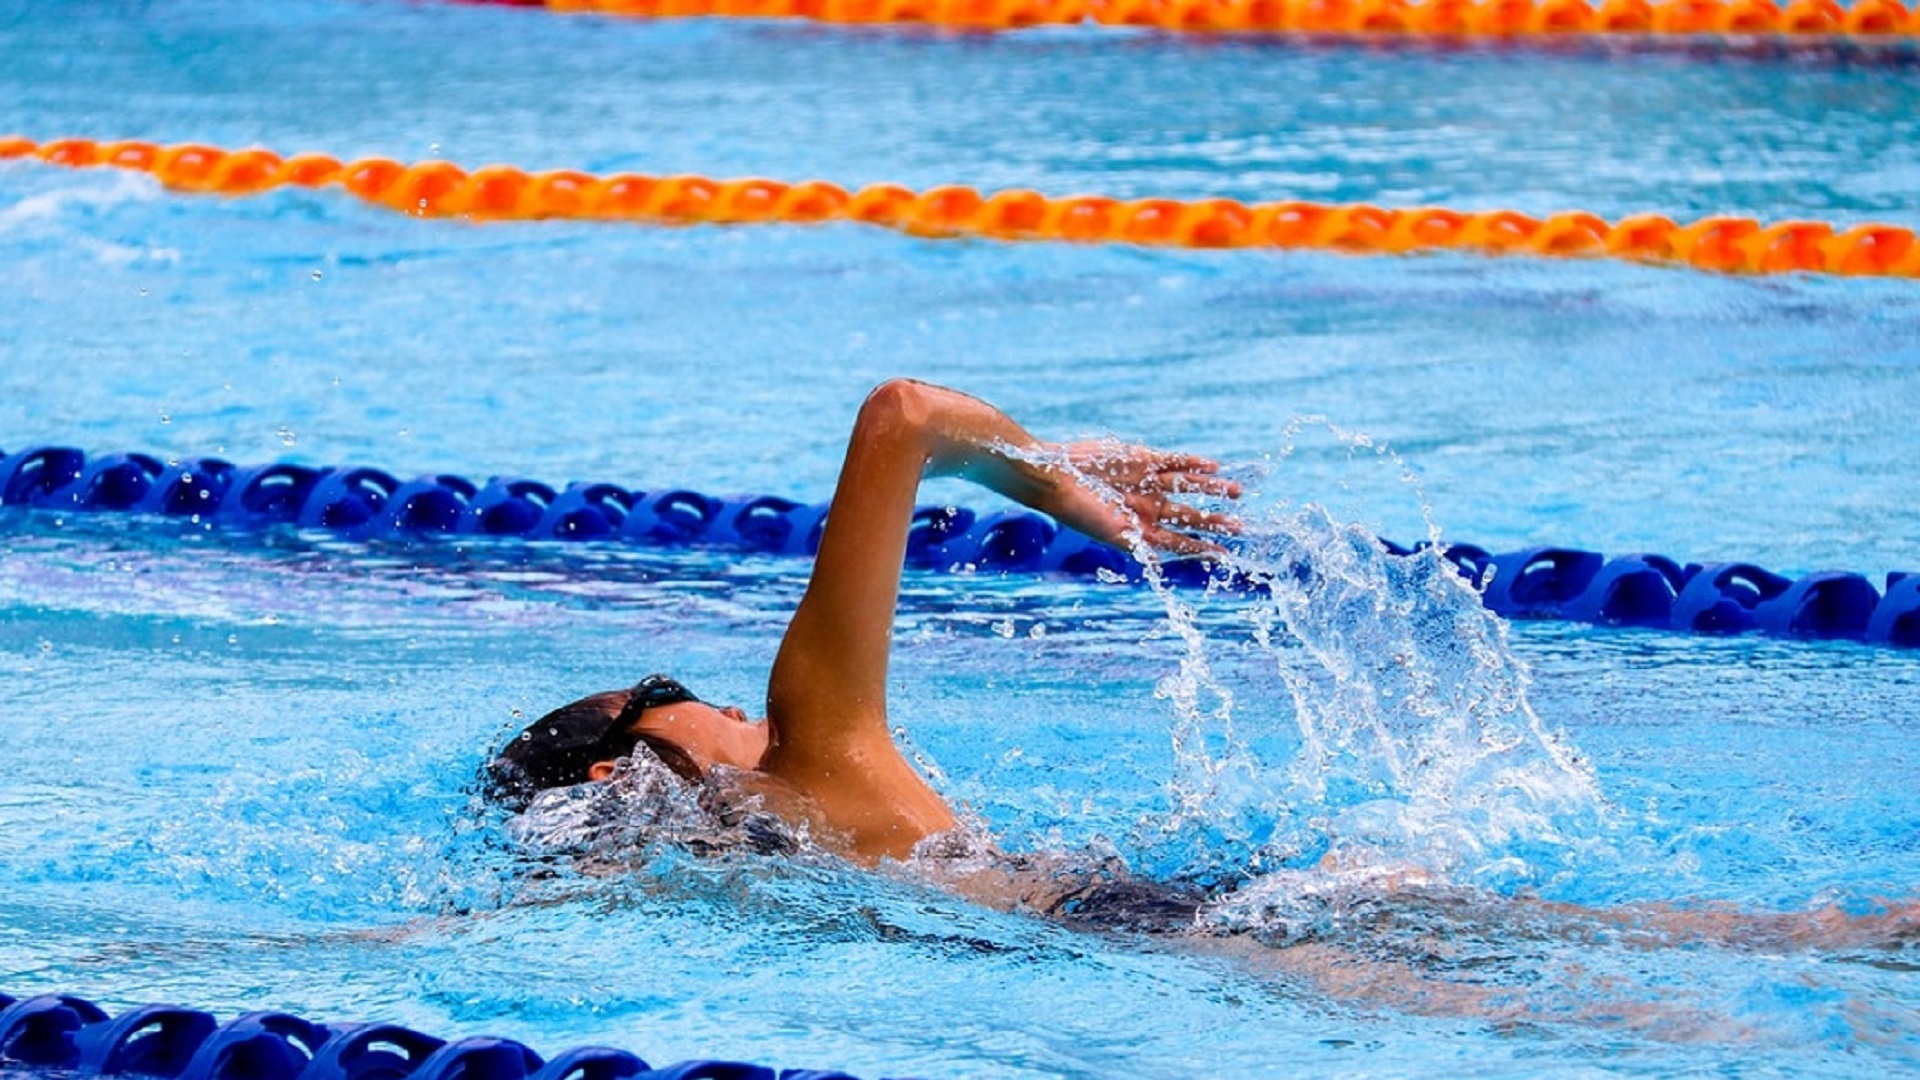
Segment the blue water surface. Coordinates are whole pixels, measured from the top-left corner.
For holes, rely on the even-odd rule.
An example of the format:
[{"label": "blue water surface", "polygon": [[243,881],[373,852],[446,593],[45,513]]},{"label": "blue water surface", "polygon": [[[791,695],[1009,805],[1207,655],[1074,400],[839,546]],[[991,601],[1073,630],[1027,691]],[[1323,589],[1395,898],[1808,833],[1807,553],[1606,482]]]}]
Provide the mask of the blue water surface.
[{"label": "blue water surface", "polygon": [[[1251,888],[1312,895],[1316,860],[1441,871],[1469,900],[1381,908],[1362,887],[1319,908],[1278,905],[1207,948],[1077,932],[831,863],[662,853],[623,874],[530,879],[471,783],[489,748],[554,704],[667,667],[712,698],[754,706],[806,564],[726,553],[524,545],[399,545],[0,509],[0,824],[0,989],[408,1022],[434,1034],[508,1034],[549,1052],[591,1040],[656,1060],[721,1057],[885,1075],[947,1076],[1886,1074],[1920,1068],[1913,951],[1894,942],[1690,944],[1551,914],[1539,904],[1871,912],[1920,894],[1914,657],[1850,644],[1697,638],[1543,623],[1401,633],[1421,612],[1471,607],[1364,556],[1299,606],[1031,578],[908,574],[892,674],[896,720],[941,787],[1014,848],[1112,851],[1145,873],[1225,873]],[[173,196],[142,176],[0,163],[0,443],[493,474],[825,498],[861,394],[894,374],[963,386],[1049,436],[1112,432],[1220,456],[1258,488],[1248,513],[1276,536],[1332,559],[1347,523],[1412,540],[1429,529],[1498,549],[1543,542],[1758,562],[1779,571],[1920,569],[1913,519],[1920,299],[1911,282],[1729,277],[1593,262],[1181,252],[919,240],[859,227],[691,229],[411,221],[322,190],[231,200]],[[650,23],[390,0],[0,4],[0,130],[573,168],[1288,199],[1918,223],[1920,82],[1901,49],[1527,48],[1207,41],[1068,28],[992,37],[717,20]],[[1541,725],[1484,723],[1482,705],[1399,706],[1400,671],[1430,667]],[[1538,790],[1476,775],[1420,797],[1444,766],[1517,760]],[[1273,942],[1299,918],[1323,922],[1286,948]]]}]

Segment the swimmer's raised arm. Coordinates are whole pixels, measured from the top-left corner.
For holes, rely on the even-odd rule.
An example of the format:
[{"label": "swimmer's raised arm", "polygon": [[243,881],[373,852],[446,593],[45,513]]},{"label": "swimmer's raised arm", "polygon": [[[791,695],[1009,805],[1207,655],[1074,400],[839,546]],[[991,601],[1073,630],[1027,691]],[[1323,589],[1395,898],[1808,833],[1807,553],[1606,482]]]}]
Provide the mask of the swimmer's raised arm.
[{"label": "swimmer's raised arm", "polygon": [[[926,383],[897,378],[879,385],[860,407],[805,595],[782,641],[765,697],[771,743],[759,767],[805,793],[863,857],[903,856],[926,835],[952,828],[952,811],[902,758],[887,727],[887,658],[916,495],[925,474],[967,477],[1101,539],[1123,544],[1130,533],[1175,552],[1197,552],[1211,545],[1180,530],[1232,530],[1233,519],[1176,502],[1177,493],[1235,497],[1239,490],[1207,459],[1118,444],[1047,444],[982,400]],[[1111,491],[1098,495],[1083,477],[1097,480]]]},{"label": "swimmer's raised arm", "polygon": [[895,747],[888,721],[887,674],[892,625],[918,487],[928,472],[968,477],[1110,543],[1139,542],[1184,553],[1212,546],[1195,533],[1233,531],[1231,515],[1202,511],[1178,501],[1189,494],[1237,497],[1238,488],[1205,459],[1111,442],[1062,445],[1040,441],[992,406],[954,390],[894,379],[870,393],[855,422],[809,583],[782,640],[769,682],[766,725],[755,724],[739,709],[707,704],[671,678],[650,675],[631,690],[593,694],[543,716],[502,751],[489,770],[502,795],[528,799],[541,790],[615,779],[623,759],[652,758],[685,780],[703,782],[723,767],[737,778],[733,786],[779,817],[808,828],[829,849],[867,861],[906,856],[922,838],[954,827],[954,814]]},{"label": "swimmer's raised arm", "polygon": [[[1098,539],[1121,545],[1137,530],[1151,546],[1183,553],[1210,550],[1212,543],[1174,529],[1230,531],[1236,526],[1231,516],[1199,510],[1175,499],[1181,493],[1237,496],[1239,486],[1217,475],[1218,466],[1203,458],[1111,442],[1054,444],[1041,441],[993,406],[958,391],[898,378],[875,389],[863,404],[853,430],[809,587],[781,648],[783,660],[803,650],[824,654],[810,661],[831,666],[836,695],[862,709],[883,709],[887,649],[917,490],[923,475],[960,475],[1046,513]],[[819,622],[831,625],[830,641],[818,641],[811,635]],[[1111,490],[1097,493],[1088,478]],[[775,682],[784,674],[776,663]]]},{"label": "swimmer's raised arm", "polygon": [[[1203,458],[1114,443],[1053,444],[1041,441],[987,403],[952,390],[899,378],[880,385],[866,399],[855,423],[807,591],[783,639],[770,680],[767,706],[772,741],[761,767],[816,800],[828,821],[849,833],[857,854],[904,856],[921,837],[952,827],[952,812],[895,750],[887,722],[886,684],[892,624],[918,486],[927,474],[962,475],[1103,540],[1120,544],[1136,532],[1150,545],[1180,552],[1207,551],[1212,545],[1187,531],[1229,532],[1236,526],[1232,517],[1188,507],[1174,496],[1193,493],[1235,497],[1239,490]],[[1097,494],[1087,476],[1111,490]]]}]

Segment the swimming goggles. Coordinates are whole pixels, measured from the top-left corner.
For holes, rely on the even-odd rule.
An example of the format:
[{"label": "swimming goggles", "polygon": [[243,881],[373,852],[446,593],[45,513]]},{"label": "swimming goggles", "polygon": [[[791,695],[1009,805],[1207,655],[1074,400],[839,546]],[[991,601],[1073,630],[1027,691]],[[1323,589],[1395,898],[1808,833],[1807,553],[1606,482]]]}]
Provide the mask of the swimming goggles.
[{"label": "swimming goggles", "polygon": [[661,674],[651,674],[636,683],[629,692],[628,699],[615,719],[612,731],[626,731],[646,710],[700,699],[677,680]]}]

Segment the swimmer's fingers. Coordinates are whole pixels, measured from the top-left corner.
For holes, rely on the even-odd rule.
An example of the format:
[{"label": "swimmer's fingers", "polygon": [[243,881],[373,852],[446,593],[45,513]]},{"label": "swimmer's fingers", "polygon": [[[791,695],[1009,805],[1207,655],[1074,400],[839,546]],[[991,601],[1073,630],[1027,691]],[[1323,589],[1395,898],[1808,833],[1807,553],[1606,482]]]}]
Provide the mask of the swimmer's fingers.
[{"label": "swimmer's fingers", "polygon": [[1164,490],[1179,494],[1189,494],[1236,499],[1242,494],[1242,486],[1239,482],[1213,472],[1181,471],[1166,470],[1158,474],[1159,486]]},{"label": "swimmer's fingers", "polygon": [[1222,466],[1216,461],[1196,454],[1154,451],[1151,474],[1144,485],[1149,489],[1185,495],[1200,495],[1233,499],[1240,497],[1242,488],[1239,482],[1220,474]]},{"label": "swimmer's fingers", "polygon": [[1137,495],[1128,500],[1128,507],[1138,523],[1140,538],[1153,549],[1184,555],[1224,555],[1224,548],[1210,536],[1231,536],[1241,532],[1242,523],[1236,515],[1196,507],[1164,497]]},{"label": "swimmer's fingers", "polygon": [[1154,522],[1159,525],[1175,527],[1184,530],[1230,535],[1240,533],[1242,525],[1237,515],[1225,512],[1209,510],[1169,499],[1157,499],[1151,509]]},{"label": "swimmer's fingers", "polygon": [[1050,506],[1062,520],[1088,534],[1123,547],[1137,541],[1164,552],[1183,555],[1219,555],[1224,551],[1210,536],[1231,536],[1241,532],[1241,521],[1235,514],[1193,505],[1183,499],[1237,499],[1243,493],[1240,483],[1220,475],[1220,464],[1197,454],[1164,451],[1109,440],[1063,446],[1071,473],[1078,475],[1078,488]]},{"label": "swimmer's fingers", "polygon": [[1141,538],[1148,546],[1158,551],[1183,556],[1201,556],[1205,557],[1222,556],[1226,554],[1225,548],[1216,542],[1205,538],[1171,530],[1157,525],[1141,529]]},{"label": "swimmer's fingers", "polygon": [[1217,474],[1221,467],[1218,462],[1200,455],[1182,452],[1160,451],[1151,451],[1156,460],[1155,465],[1157,471],[1165,473]]},{"label": "swimmer's fingers", "polygon": [[1187,491],[1225,494],[1238,486],[1215,476],[1221,468],[1217,462],[1196,454],[1164,451],[1141,445],[1125,444],[1110,439],[1070,444],[1063,447],[1068,464],[1075,470],[1124,491]]}]

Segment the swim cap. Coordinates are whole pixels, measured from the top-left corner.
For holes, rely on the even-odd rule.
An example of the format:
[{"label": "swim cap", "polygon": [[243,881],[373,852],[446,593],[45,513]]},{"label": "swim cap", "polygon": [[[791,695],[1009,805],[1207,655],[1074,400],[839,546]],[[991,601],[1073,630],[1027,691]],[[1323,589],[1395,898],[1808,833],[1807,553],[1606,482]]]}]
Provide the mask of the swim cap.
[{"label": "swim cap", "polygon": [[546,714],[512,739],[489,764],[488,769],[495,795],[525,799],[542,789],[586,782],[588,769],[596,762],[627,756],[634,752],[635,738],[628,734],[631,725],[646,709],[700,699],[683,685],[665,675],[649,675],[627,691],[612,691],[588,696]]}]

